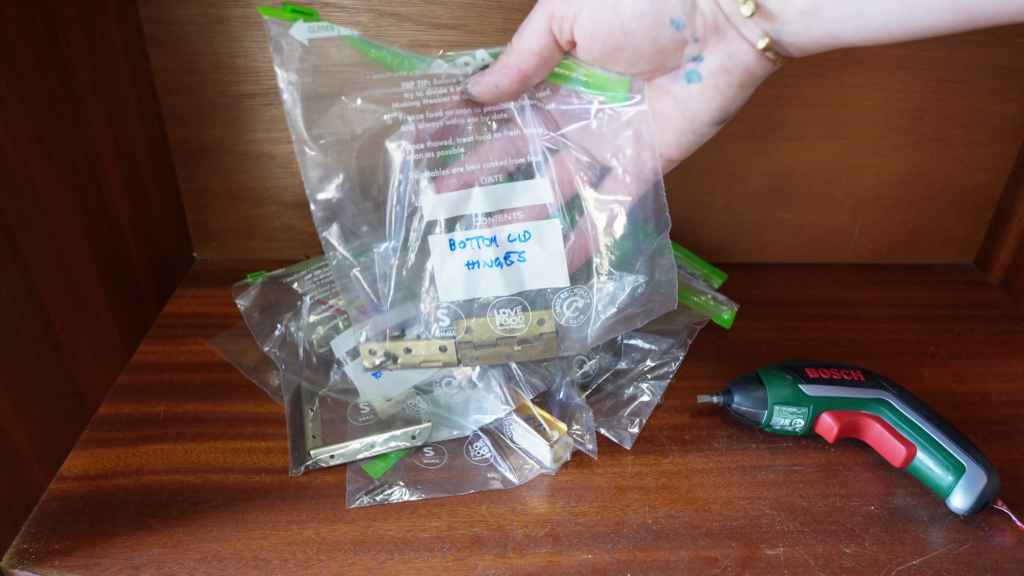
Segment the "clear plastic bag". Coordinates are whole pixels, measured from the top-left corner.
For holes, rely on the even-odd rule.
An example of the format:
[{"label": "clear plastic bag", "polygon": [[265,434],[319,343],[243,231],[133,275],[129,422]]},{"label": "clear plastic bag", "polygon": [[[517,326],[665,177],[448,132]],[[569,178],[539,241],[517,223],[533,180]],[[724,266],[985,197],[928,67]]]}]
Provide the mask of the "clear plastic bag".
[{"label": "clear plastic bag", "polygon": [[574,357],[518,364],[521,371],[529,375],[529,379],[554,383],[556,394],[541,394],[535,399],[538,404],[569,424],[577,449],[597,458],[594,430],[601,433],[627,449],[631,448],[680,366],[695,336],[710,319],[728,328],[739,306],[716,291],[711,282],[721,285],[725,275],[687,251],[688,258],[678,257],[679,307],[636,330],[623,334]]},{"label": "clear plastic bag", "polygon": [[516,411],[479,429],[464,439],[429,443],[419,447],[383,455],[367,462],[349,464],[347,480],[347,508],[459,495],[482,491],[516,487],[542,474],[552,475],[569,459],[573,443],[562,431],[557,439],[546,434],[540,418],[550,424],[554,423],[548,414],[528,404],[524,404]]},{"label": "clear plastic bag", "polygon": [[243,322],[208,340],[204,343],[233,365],[244,375],[266,392],[277,402],[283,406],[285,402],[280,368],[264,352],[257,344],[249,328]]},{"label": "clear plastic bag", "polygon": [[[715,291],[712,282],[720,286],[725,275],[691,254],[695,260],[679,258],[679,307],[634,331],[630,331],[574,357],[506,364],[507,380],[514,380],[537,393],[532,403],[566,425],[566,433],[576,449],[597,458],[596,435],[598,431],[629,450],[676,373],[695,336],[710,319],[729,326],[739,306]],[[514,432],[522,428],[508,417],[485,428],[464,442],[440,443],[379,457],[364,465],[349,465],[347,507],[357,507],[513,487],[542,473],[553,473],[519,447]],[[486,454],[487,468],[471,465],[479,454]]]},{"label": "clear plastic bag", "polygon": [[[637,330],[626,333],[591,351],[584,360],[577,358],[577,366],[583,366],[576,375],[577,386],[593,412],[597,430],[626,449],[631,448],[680,366],[695,336],[710,320],[727,328],[731,326],[739,305],[713,289],[708,276],[681,264],[679,275],[679,305],[676,310],[663,315]],[[721,286],[723,276],[716,283]]]},{"label": "clear plastic bag", "polygon": [[578,367],[568,358],[516,363],[509,366],[515,374],[516,380],[524,385],[531,382],[544,383],[546,389],[538,393],[534,400],[536,405],[566,425],[567,433],[572,440],[575,448],[593,458],[597,458],[597,431],[593,410],[587,402],[584,395],[577,385],[576,378]]},{"label": "clear plastic bag", "polygon": [[371,316],[373,307],[353,284],[345,294],[338,290],[325,259],[318,258],[267,274],[251,277],[232,288],[238,305],[257,344],[279,369],[279,375],[272,374],[250,353],[233,330],[210,344],[286,406],[292,474],[416,445],[464,437],[511,413],[533,394],[530,388],[509,389],[502,366],[481,366],[366,373],[358,362],[357,341],[376,331],[395,329],[408,320],[399,307],[381,316]]},{"label": "clear plastic bag", "polygon": [[[672,337],[663,336],[644,330],[632,331],[621,336],[605,347],[596,362],[597,366],[583,387],[586,391],[584,398],[593,411],[596,430],[625,448],[630,449],[675,375],[694,337],[708,321],[672,323],[670,318],[660,321],[673,332]],[[583,376],[590,376],[589,367]]]},{"label": "clear plastic bag", "polygon": [[[370,286],[380,313],[412,305],[419,325],[384,333],[378,341],[363,342],[358,351],[366,369],[473,366],[578,354],[675,308],[677,287],[670,243],[668,211],[643,83],[565,59],[546,81],[518,101],[485,107],[463,97],[463,79],[498,56],[498,48],[443,53],[430,57],[400,51],[318,18],[314,11],[262,8],[281,95],[315,223],[334,274],[343,283],[356,276]],[[368,245],[370,258],[351,257]]]},{"label": "clear plastic bag", "polygon": [[[542,474],[554,474],[569,458],[570,445],[563,442],[558,446],[562,453],[551,452],[551,460],[546,460],[547,448],[541,444],[543,430],[535,430],[536,435],[523,428],[531,425],[519,414],[512,412],[500,420],[496,420],[463,438],[440,441],[429,441],[419,446],[386,453],[367,460],[350,463],[347,467],[347,508],[459,495],[481,491],[516,487]],[[285,405],[280,369],[260,348],[246,325],[240,324],[205,342],[279,403]],[[523,381],[527,390],[544,391],[539,382]],[[529,417],[530,409],[519,409]],[[358,417],[366,417],[361,411]]]}]

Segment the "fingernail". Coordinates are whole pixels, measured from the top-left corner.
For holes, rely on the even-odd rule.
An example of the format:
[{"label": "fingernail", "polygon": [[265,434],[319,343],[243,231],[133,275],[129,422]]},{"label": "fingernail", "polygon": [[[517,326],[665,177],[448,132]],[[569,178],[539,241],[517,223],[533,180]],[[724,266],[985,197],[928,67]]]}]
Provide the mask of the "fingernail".
[{"label": "fingernail", "polygon": [[471,99],[475,96],[472,89],[473,85],[478,83],[481,78],[486,74],[486,70],[475,74],[471,76],[464,80],[463,87],[463,92],[465,97]]}]

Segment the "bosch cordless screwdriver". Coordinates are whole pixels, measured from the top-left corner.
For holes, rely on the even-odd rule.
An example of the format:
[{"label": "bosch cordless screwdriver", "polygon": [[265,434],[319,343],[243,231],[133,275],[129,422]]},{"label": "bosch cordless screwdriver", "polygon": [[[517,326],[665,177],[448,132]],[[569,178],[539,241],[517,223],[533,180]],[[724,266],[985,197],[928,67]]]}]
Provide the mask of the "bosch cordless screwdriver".
[{"label": "bosch cordless screwdriver", "polygon": [[735,378],[718,394],[698,397],[698,402],[709,402],[724,407],[739,420],[767,431],[788,435],[806,435],[817,433],[831,443],[840,438],[858,438],[870,445],[895,467],[904,468],[944,499],[951,510],[960,515],[974,514],[996,502],[1000,486],[999,476],[990,461],[960,432],[941,416],[901,386],[880,375],[861,368],[835,363],[795,360],[766,366]]}]

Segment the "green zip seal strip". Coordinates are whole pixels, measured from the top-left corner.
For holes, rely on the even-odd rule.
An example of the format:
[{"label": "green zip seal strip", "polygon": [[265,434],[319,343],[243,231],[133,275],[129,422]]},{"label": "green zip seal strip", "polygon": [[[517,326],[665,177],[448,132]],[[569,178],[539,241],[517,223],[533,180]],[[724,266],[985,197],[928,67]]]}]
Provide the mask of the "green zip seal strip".
[{"label": "green zip seal strip", "polygon": [[[575,60],[563,59],[546,79],[548,82],[600,98],[610,104],[619,104],[627,102],[631,99],[630,89],[630,78],[598,69]],[[366,56],[392,72],[413,72],[427,70],[436,59],[406,53],[357,36],[343,36],[344,39]],[[317,11],[284,2],[283,8],[269,7],[256,7],[263,17],[277,19],[289,22],[328,22],[321,19]],[[501,48],[487,51],[492,58],[496,58],[501,52]]]},{"label": "green zip seal strip", "polygon": [[[720,310],[723,306],[714,300],[708,295],[700,293],[684,285],[680,284],[678,287],[678,300],[680,304],[683,304],[695,310],[713,312]],[[712,317],[711,320],[716,324],[726,329],[730,329],[736,316],[736,310],[727,310]]]},{"label": "green zip seal strip", "polygon": [[[706,281],[717,289],[723,284],[728,277],[726,273],[703,260],[688,250],[673,241],[672,246],[676,264],[689,270]],[[721,305],[709,295],[701,293],[687,286],[680,284],[678,288],[678,302],[699,311],[715,311],[721,309]],[[728,310],[712,317],[712,321],[726,329],[731,328],[736,315],[736,310]]]},{"label": "green zip seal strip", "polygon": [[710,264],[685,248],[673,241],[672,246],[676,263],[688,269],[699,276],[717,289],[721,287],[729,276],[725,272]]},{"label": "green zip seal strip", "polygon": [[376,481],[382,476],[403,457],[413,450],[413,448],[408,448],[386,453],[369,459],[361,466],[364,471]]}]

